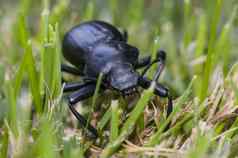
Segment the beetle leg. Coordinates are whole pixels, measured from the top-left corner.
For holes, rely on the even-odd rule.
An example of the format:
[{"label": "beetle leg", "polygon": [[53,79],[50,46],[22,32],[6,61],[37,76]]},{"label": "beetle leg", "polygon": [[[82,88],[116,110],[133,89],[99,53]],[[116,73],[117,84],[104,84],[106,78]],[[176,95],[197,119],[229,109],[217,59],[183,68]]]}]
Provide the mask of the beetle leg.
[{"label": "beetle leg", "polygon": [[98,134],[96,129],[90,124],[88,123],[87,119],[84,118],[75,108],[75,104],[78,102],[88,98],[92,96],[93,96],[96,86],[97,85],[90,83],[92,84],[87,84],[79,89],[78,91],[74,92],[70,95],[69,96],[69,107],[71,111],[80,123],[82,127],[86,128],[91,134],[91,136],[89,137],[96,138],[97,138]]},{"label": "beetle leg", "polygon": [[165,51],[161,50],[158,50],[157,52],[156,59],[152,61],[151,60],[151,56],[147,56],[142,58],[138,60],[135,66],[136,70],[137,69],[147,66],[146,69],[148,70],[153,64],[158,62],[160,61],[165,62],[166,58],[166,54]]},{"label": "beetle leg", "polygon": [[157,70],[154,76],[153,77],[153,81],[158,82],[158,80],[164,68],[164,62],[160,62],[162,63],[159,63]]},{"label": "beetle leg", "polygon": [[78,75],[83,76],[84,75],[83,72],[76,68],[63,64],[61,64],[61,71],[63,71],[74,75]]},{"label": "beetle leg", "polygon": [[136,70],[137,69],[147,66],[149,64],[150,64],[151,57],[149,56],[145,56],[147,57],[144,57],[138,60],[135,66]]},{"label": "beetle leg", "polygon": [[[157,82],[154,90],[154,94],[155,94],[161,97],[167,97],[168,99],[167,115],[167,117],[170,115],[173,110],[173,107],[172,98],[169,93],[168,89],[163,86],[162,84],[158,83]],[[139,85],[144,88],[147,89],[150,87],[152,81],[145,77],[140,77],[139,80]]]},{"label": "beetle leg", "polygon": [[88,85],[94,83],[92,82],[88,82],[84,83],[80,82],[75,82],[77,83],[66,83],[63,89],[63,92],[67,92],[74,91],[78,90]]}]

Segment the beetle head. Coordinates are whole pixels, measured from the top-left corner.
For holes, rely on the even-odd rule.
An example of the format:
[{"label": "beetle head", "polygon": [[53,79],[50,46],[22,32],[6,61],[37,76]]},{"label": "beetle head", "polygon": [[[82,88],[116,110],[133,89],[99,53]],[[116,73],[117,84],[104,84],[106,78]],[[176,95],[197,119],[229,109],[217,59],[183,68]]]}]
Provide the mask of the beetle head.
[{"label": "beetle head", "polygon": [[120,92],[123,96],[127,96],[132,94],[135,92],[137,92],[137,88],[138,80],[139,76],[137,72],[135,72],[131,64],[123,63],[119,63],[117,64],[113,64],[108,75],[108,81],[111,87],[112,88]]}]

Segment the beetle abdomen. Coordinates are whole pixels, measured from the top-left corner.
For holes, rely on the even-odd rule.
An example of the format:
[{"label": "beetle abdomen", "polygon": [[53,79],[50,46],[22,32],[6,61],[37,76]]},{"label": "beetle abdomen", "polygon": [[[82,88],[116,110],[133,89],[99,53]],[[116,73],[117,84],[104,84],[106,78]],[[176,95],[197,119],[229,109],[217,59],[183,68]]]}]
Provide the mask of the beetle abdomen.
[{"label": "beetle abdomen", "polygon": [[82,56],[84,54],[82,49],[78,45],[74,39],[70,34],[67,34],[64,36],[62,48],[63,54],[67,61],[68,61],[72,64],[76,66],[80,66],[80,65],[84,64],[84,60]]},{"label": "beetle abdomen", "polygon": [[87,54],[91,52],[90,49],[96,45],[102,42],[114,40],[119,41],[124,41],[124,39],[121,33],[113,26],[104,22],[100,21],[89,21],[91,22],[86,22],[79,25],[71,29],[65,36],[63,42],[63,53],[65,58],[72,64],[76,66],[84,64],[85,59]]}]

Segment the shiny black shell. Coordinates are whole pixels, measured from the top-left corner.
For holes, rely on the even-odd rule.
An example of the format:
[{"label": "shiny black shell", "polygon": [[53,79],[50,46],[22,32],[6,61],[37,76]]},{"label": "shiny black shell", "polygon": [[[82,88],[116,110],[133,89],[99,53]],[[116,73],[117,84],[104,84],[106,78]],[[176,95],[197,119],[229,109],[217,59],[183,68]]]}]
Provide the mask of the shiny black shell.
[{"label": "shiny black shell", "polygon": [[89,21],[91,22],[86,22],[81,24],[74,27],[64,36],[63,45],[63,49],[64,57],[70,62],[74,65],[77,65],[85,61],[83,58],[85,55],[85,53],[89,53],[91,48],[95,46],[95,44],[98,44],[102,42],[113,40],[119,41],[123,41],[124,40],[122,35],[116,28],[109,24],[101,21]]},{"label": "shiny black shell", "polygon": [[126,39],[118,29],[111,25],[107,23],[100,21],[89,21],[91,22],[86,22],[72,28],[70,31],[65,34],[63,41],[63,54],[66,59],[72,64],[80,69],[83,69],[87,76],[97,76],[103,69],[107,62],[116,63],[120,62],[125,64],[126,63],[134,65],[136,63],[139,54],[137,48],[134,47],[126,43]]}]

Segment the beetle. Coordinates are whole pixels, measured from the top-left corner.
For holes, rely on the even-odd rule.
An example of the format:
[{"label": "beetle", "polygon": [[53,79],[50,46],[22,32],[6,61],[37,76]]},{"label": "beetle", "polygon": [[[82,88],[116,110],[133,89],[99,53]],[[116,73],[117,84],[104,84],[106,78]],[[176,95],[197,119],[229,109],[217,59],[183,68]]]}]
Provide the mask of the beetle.
[{"label": "beetle", "polygon": [[[75,104],[92,96],[93,96],[96,86],[97,79],[100,73],[102,73],[103,77],[100,89],[102,91],[109,89],[117,91],[125,97],[138,92],[138,87],[141,87],[145,89],[149,88],[152,82],[156,83],[154,90],[154,94],[159,96],[168,98],[167,117],[172,111],[173,107],[172,102],[172,98],[169,93],[168,89],[158,82],[159,77],[164,67],[166,58],[166,53],[162,50],[158,50],[155,60],[151,60],[151,56],[146,56],[142,58],[139,58],[139,50],[135,47],[127,43],[127,32],[121,33],[115,26],[103,21],[94,20],[82,23],[74,27],[65,34],[63,40],[62,47],[63,57],[73,66],[69,66],[64,64],[61,65],[61,71],[77,75],[82,76],[83,80],[84,81],[72,83],[65,83],[63,91],[66,92],[72,92],[68,97],[69,107],[71,111],[75,116],[83,127],[87,127],[86,129],[91,132],[92,136],[96,138],[98,136],[97,131],[92,125],[88,124],[86,119],[75,109]],[[146,73],[154,63],[158,63],[158,67],[156,72],[151,80],[146,77]],[[137,70],[144,67],[144,69],[141,74]]]}]

